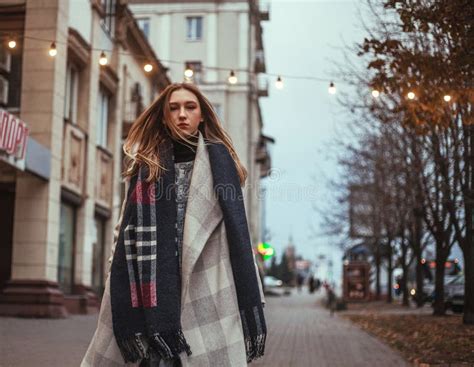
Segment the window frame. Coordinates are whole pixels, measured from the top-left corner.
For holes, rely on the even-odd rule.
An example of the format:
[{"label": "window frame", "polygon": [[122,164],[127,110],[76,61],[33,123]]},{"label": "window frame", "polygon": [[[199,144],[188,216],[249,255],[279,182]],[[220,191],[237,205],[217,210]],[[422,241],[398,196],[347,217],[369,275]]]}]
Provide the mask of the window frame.
[{"label": "window frame", "polygon": [[117,0],[100,0],[100,5],[103,10],[103,15],[100,23],[105,32],[113,38],[115,33],[116,25],[116,20]]},{"label": "window frame", "polygon": [[203,16],[187,16],[186,19],[186,41],[192,42],[201,41],[202,41],[203,37]]},{"label": "window frame", "polygon": [[[108,133],[110,121],[110,111],[112,95],[101,83],[98,91],[97,116],[96,139],[96,145],[105,149],[107,149],[108,143]],[[102,108],[106,99],[105,109]],[[104,119],[104,109],[106,115]]]},{"label": "window frame", "polygon": [[204,77],[203,72],[202,61],[198,60],[194,60],[190,61],[186,61],[185,64],[185,68],[191,68],[193,71],[193,75],[191,79],[196,83],[203,83],[204,80],[203,75]]},{"label": "window frame", "polygon": [[137,18],[137,24],[140,29],[145,36],[145,37],[148,41],[150,38],[150,32],[151,28],[150,25],[151,25],[149,17],[145,17],[143,18]]},{"label": "window frame", "polygon": [[[77,119],[78,115],[79,86],[80,78],[80,71],[78,67],[72,63],[67,63],[66,77],[64,115],[64,119],[72,124],[77,125],[78,123]],[[73,84],[70,82],[73,81]]]}]

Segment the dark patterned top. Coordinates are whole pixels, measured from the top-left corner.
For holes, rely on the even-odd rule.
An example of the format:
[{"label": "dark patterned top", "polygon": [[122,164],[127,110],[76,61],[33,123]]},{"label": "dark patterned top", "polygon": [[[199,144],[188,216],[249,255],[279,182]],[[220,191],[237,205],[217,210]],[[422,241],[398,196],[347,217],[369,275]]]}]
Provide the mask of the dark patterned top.
[{"label": "dark patterned top", "polygon": [[182,246],[184,226],[185,215],[189,189],[194,161],[189,161],[187,162],[178,162],[174,163],[175,169],[176,197],[177,211],[177,221],[176,225],[177,231],[177,242],[179,259],[180,269],[181,271],[182,253]]}]

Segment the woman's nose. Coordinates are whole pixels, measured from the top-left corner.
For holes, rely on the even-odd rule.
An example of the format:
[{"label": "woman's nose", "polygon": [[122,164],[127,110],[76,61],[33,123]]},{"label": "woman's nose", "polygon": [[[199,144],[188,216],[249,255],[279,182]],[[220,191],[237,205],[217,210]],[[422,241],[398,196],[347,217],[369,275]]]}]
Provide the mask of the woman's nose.
[{"label": "woman's nose", "polygon": [[180,118],[185,117],[186,117],[185,110],[184,106],[183,108],[182,106],[179,111],[179,116]]}]

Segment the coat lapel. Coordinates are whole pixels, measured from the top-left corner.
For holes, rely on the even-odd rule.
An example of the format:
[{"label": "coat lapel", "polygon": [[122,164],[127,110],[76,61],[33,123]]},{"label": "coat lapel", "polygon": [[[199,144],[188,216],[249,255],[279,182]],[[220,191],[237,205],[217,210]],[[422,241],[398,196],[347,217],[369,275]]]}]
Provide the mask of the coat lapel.
[{"label": "coat lapel", "polygon": [[195,158],[187,202],[183,235],[182,282],[183,287],[182,292],[182,298],[186,294],[190,276],[201,253],[207,241],[214,230],[223,218],[223,215],[218,200],[214,193],[214,189],[208,150],[206,146],[201,131],[199,135],[198,145]]}]

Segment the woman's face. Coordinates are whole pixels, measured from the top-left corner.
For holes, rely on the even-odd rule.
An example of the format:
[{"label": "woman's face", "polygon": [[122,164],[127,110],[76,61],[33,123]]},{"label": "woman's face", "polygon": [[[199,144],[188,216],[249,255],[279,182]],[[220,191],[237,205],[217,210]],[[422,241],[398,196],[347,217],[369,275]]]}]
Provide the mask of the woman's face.
[{"label": "woman's face", "polygon": [[195,134],[202,119],[200,104],[196,96],[191,92],[185,89],[180,89],[173,92],[170,97],[169,106],[171,114],[172,123],[183,133],[186,135],[193,135]]}]

